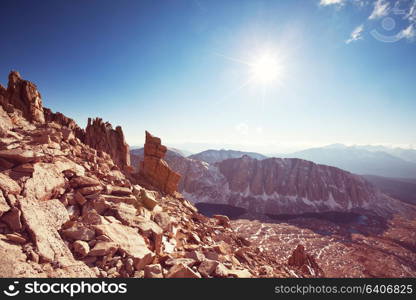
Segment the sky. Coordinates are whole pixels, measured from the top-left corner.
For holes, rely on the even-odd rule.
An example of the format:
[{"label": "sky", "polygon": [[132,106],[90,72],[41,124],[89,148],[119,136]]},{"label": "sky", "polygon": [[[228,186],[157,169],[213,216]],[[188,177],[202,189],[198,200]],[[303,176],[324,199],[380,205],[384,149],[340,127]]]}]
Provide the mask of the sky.
[{"label": "sky", "polygon": [[210,148],[229,148],[266,153],[281,153],[335,143],[386,145],[416,148],[415,114],[416,108],[416,5],[415,0],[304,0],[237,1],[190,0],[146,1],[68,0],[38,1],[2,0],[0,25],[0,83],[6,85],[8,72],[13,69],[38,86],[45,106],[73,118],[84,128],[88,117],[100,117],[116,126],[121,125],[129,145],[143,145],[145,129],[162,138],[164,144],[194,152]]}]

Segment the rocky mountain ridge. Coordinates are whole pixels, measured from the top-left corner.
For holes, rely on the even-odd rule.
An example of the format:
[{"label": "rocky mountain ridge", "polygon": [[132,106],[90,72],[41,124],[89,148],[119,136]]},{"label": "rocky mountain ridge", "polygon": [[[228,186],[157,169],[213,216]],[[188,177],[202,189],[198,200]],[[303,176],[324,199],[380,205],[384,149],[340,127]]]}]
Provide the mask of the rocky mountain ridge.
[{"label": "rocky mountain ridge", "polygon": [[369,210],[381,215],[385,215],[394,212],[404,212],[408,209],[406,205],[384,194],[360,176],[336,168],[299,159],[279,158],[272,158],[257,160],[247,156],[241,158],[229,159],[213,164],[178,156],[169,156],[168,163],[174,170],[182,175],[179,185],[179,190],[189,199],[195,203],[201,202],[221,204],[226,204],[243,208],[252,213],[283,214],[296,214],[310,212]]},{"label": "rocky mountain ridge", "polygon": [[[0,86],[0,272],[2,277],[124,277],[172,278],[181,277],[268,277],[317,276],[321,274],[305,267],[278,262],[273,257],[263,252],[233,230],[227,217],[220,215],[208,218],[198,213],[195,207],[175,190],[179,177],[164,160],[166,149],[158,138],[147,134],[144,158],[140,174],[132,172],[128,157],[128,147],[120,127],[113,130],[111,125],[99,119],[89,121],[86,130],[82,129],[71,119],[43,107],[41,96],[34,84],[22,79],[17,72],[10,72],[8,89]],[[309,264],[311,259],[295,259]]]}]

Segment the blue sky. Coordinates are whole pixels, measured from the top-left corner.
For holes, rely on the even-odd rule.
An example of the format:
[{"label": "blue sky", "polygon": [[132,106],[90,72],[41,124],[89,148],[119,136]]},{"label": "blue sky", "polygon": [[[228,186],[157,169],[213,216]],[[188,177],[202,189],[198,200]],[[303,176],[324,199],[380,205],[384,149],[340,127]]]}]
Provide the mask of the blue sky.
[{"label": "blue sky", "polygon": [[[292,151],[308,147],[335,143],[358,144],[380,144],[416,147],[415,121],[416,101],[416,54],[415,31],[416,13],[414,0],[317,0],[223,1],[201,0],[139,1],[74,0],[68,1],[35,1],[5,0],[2,4],[0,62],[0,82],[5,86],[10,69],[19,70],[23,77],[36,83],[43,97],[44,105],[75,119],[83,127],[87,118],[97,116],[123,127],[129,145],[141,145],[144,139],[144,130],[148,130],[161,137],[164,143],[194,151],[210,148],[231,148],[271,153]],[[267,52],[279,62],[278,78],[266,84],[252,80],[253,64]]]}]

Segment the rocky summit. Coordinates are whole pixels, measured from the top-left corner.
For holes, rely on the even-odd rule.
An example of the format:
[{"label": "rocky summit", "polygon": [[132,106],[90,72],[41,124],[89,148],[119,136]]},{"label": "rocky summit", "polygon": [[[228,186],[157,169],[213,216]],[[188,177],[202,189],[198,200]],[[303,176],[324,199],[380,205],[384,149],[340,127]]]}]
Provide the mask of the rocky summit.
[{"label": "rocky summit", "polygon": [[114,130],[110,124],[99,119],[89,120],[86,129],[80,128],[72,119],[43,107],[40,93],[34,84],[21,78],[18,72],[10,72],[8,89],[0,86],[0,271],[1,277],[132,277],[165,278],[188,277],[192,278],[227,277],[262,277],[321,276],[319,267],[307,256],[306,267],[278,261],[272,256],[264,252],[233,229],[228,218],[221,215],[209,218],[199,213],[197,209],[176,190],[180,177],[163,159],[166,151],[160,139],[146,132],[145,152],[139,173],[134,173],[130,167],[128,148],[121,127]]}]

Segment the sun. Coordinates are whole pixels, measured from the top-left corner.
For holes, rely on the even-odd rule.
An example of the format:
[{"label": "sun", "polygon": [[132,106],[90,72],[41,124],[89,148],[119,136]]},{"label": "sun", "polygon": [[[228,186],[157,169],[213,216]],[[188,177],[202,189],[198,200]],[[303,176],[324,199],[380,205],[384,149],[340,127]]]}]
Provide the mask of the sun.
[{"label": "sun", "polygon": [[254,83],[260,84],[269,85],[278,81],[282,77],[283,73],[283,67],[277,56],[270,53],[263,53],[254,58],[252,63],[249,64],[250,68],[251,77]]}]

